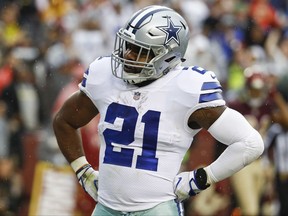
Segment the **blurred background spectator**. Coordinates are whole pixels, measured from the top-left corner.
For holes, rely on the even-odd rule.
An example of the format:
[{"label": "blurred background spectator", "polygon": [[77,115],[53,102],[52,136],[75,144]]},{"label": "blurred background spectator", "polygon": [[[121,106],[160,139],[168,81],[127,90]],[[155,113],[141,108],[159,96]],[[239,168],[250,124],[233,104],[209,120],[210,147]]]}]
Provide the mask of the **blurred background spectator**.
[{"label": "blurred background spectator", "polygon": [[288,199],[288,131],[288,76],[287,74],[282,77],[277,86],[279,93],[276,93],[274,97],[275,105],[272,115],[273,123],[270,127],[267,133],[267,136],[265,140],[266,153],[265,155],[268,159],[268,164],[272,164],[274,168],[275,180],[275,188],[277,192],[279,203],[279,215],[288,215],[288,209],[287,205]]},{"label": "blurred background spectator", "polygon": [[[286,78],[288,71],[288,2],[280,0],[119,0],[81,0],[77,1],[61,0],[0,0],[0,215],[28,215],[31,202],[35,169],[38,162],[47,161],[56,167],[67,165],[64,159],[60,154],[51,127],[51,119],[66,98],[76,91],[83,73],[94,58],[103,55],[109,55],[113,49],[115,33],[135,11],[142,7],[153,4],[166,5],[175,9],[186,18],[191,30],[191,35],[184,65],[200,65],[215,72],[222,85],[224,96],[230,106],[242,112],[255,128],[260,131],[267,144],[267,155],[231,178],[212,187],[208,191],[185,202],[186,215],[256,215],[268,213],[272,215],[287,215],[287,190],[287,180],[283,183],[283,177],[288,173],[271,157],[271,152],[282,153],[283,161],[288,159],[288,154],[284,154],[284,150],[277,150],[279,146],[288,149],[288,141],[280,138],[287,132],[287,127],[283,124],[288,107],[281,105],[281,101],[287,103],[288,82]],[[213,139],[208,132],[203,130],[192,143],[190,152],[183,163],[183,169],[193,169],[202,164],[210,163],[223,150],[223,146]],[[85,151],[91,164],[97,168],[99,150],[97,132],[98,115],[87,128],[83,128],[82,133]],[[94,202],[78,187],[75,208],[76,215],[89,215],[93,208]],[[239,188],[245,180],[253,186],[255,193]],[[275,172],[265,172],[275,161]],[[278,91],[282,94],[283,100],[279,99]],[[249,201],[248,208],[244,201]]]},{"label": "blurred background spectator", "polygon": [[[268,128],[271,122],[271,115],[273,103],[270,95],[272,90],[270,87],[267,73],[263,68],[258,65],[252,65],[244,70],[244,86],[238,93],[238,94],[232,101],[228,101],[228,106],[242,113],[248,121],[261,135],[264,140]],[[262,161],[262,157],[257,160],[247,167],[230,177],[231,185],[235,196],[236,204],[239,208],[242,215],[272,215],[273,212],[267,208],[263,210],[264,202],[264,196],[267,189],[267,185],[271,184],[270,179],[266,178],[266,174],[269,170]],[[247,191],[249,191],[249,195],[247,197]],[[268,206],[266,202],[264,206]]]}]

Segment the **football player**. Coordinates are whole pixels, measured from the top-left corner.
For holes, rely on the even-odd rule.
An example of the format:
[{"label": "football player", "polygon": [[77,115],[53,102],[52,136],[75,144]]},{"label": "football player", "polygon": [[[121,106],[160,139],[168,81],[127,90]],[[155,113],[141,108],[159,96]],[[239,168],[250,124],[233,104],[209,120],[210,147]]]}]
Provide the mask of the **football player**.
[{"label": "football player", "polygon": [[[161,6],[149,6],[135,13],[123,28],[116,33],[115,48],[111,56],[97,58],[89,67],[84,74],[84,78],[79,85],[80,89],[69,98],[55,117],[53,124],[59,146],[67,160],[71,165],[85,191],[98,201],[92,215],[183,215],[181,205],[182,201],[204,190],[214,183],[227,178],[258,158],[263,152],[263,142],[260,135],[245,119],[240,113],[227,107],[221,93],[221,86],[214,73],[198,66],[182,67],[181,62],[186,51],[189,35],[189,30],[186,21],[176,12],[169,8]],[[215,138],[228,146],[221,156],[209,166],[188,172],[179,173],[181,162],[194,137],[203,128],[207,129]],[[100,112],[100,121],[98,127],[101,145],[100,149],[99,170],[94,170],[86,159],[82,149],[81,140],[77,129],[86,124]]]}]

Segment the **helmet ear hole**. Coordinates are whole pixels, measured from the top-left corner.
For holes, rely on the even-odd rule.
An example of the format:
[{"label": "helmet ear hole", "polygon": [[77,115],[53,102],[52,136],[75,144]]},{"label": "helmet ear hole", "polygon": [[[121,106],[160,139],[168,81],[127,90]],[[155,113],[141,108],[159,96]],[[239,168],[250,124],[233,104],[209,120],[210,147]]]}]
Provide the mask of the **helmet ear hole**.
[{"label": "helmet ear hole", "polygon": [[170,62],[177,57],[173,56],[169,58],[164,61],[168,63]]}]

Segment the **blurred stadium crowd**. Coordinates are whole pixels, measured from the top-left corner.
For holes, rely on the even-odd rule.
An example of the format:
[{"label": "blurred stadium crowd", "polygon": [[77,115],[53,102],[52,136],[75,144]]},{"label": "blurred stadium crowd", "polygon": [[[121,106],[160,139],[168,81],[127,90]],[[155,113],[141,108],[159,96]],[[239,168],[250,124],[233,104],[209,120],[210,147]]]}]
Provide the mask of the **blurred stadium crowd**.
[{"label": "blurred stadium crowd", "polygon": [[[191,36],[184,65],[197,65],[215,72],[223,87],[223,93],[228,105],[241,112],[262,135],[265,141],[266,151],[260,159],[229,179],[215,185],[208,190],[185,202],[186,215],[288,215],[287,205],[288,201],[288,67],[288,2],[284,0],[77,0],[0,0],[0,216],[28,215],[35,167],[39,161],[46,161],[58,166],[66,165],[65,160],[59,151],[51,126],[51,119],[66,98],[75,91],[82,78],[82,73],[95,58],[102,55],[109,55],[114,45],[114,36],[116,32],[135,11],[147,5],[156,4],[166,5],[173,8],[183,15],[190,24]],[[191,145],[191,150],[183,163],[183,169],[191,169],[214,160],[226,147],[215,140],[205,131],[201,131]],[[82,130],[84,147],[91,164],[97,168],[98,161],[97,118]],[[77,215],[90,215],[94,203],[79,189],[76,209]]]}]

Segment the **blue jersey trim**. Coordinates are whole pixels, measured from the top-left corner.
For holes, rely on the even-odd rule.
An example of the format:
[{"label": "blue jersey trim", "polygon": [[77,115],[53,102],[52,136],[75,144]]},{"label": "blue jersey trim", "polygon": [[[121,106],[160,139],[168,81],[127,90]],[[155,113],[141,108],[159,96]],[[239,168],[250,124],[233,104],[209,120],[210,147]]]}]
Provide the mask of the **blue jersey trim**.
[{"label": "blue jersey trim", "polygon": [[209,90],[218,89],[222,89],[222,87],[220,83],[218,82],[204,82],[201,88],[201,90]]},{"label": "blue jersey trim", "polygon": [[87,79],[84,77],[82,80],[81,85],[84,87],[86,87],[86,83]]},{"label": "blue jersey trim", "polygon": [[87,69],[84,73],[84,74],[81,84],[83,87],[86,87],[87,77],[89,74],[89,69]]},{"label": "blue jersey trim", "polygon": [[222,94],[218,92],[212,92],[214,93],[201,94],[199,98],[199,103],[203,103],[212,101],[216,100],[223,99]]}]

